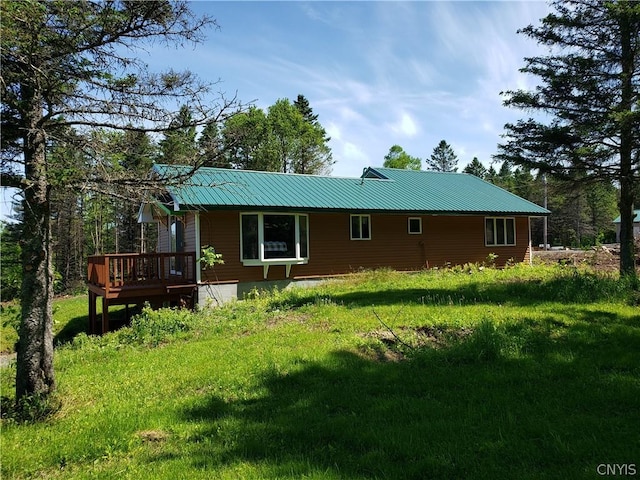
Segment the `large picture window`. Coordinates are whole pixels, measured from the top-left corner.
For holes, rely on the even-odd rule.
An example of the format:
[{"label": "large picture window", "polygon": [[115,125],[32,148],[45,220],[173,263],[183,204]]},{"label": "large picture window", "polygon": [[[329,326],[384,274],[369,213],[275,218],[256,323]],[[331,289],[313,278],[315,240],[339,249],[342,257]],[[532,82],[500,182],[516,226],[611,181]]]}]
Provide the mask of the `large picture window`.
[{"label": "large picture window", "polygon": [[245,265],[276,264],[288,264],[305,263],[309,256],[308,221],[307,215],[297,214],[248,213],[241,215],[241,259]]},{"label": "large picture window", "polygon": [[515,218],[498,217],[490,218],[485,218],[485,242],[486,246],[502,246],[515,245],[516,234],[515,229]]}]

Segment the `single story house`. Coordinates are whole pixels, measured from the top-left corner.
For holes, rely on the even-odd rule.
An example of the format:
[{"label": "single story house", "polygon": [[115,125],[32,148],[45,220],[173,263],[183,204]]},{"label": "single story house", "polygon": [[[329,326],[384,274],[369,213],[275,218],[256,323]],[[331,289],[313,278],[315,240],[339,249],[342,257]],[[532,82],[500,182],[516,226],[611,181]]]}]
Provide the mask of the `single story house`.
[{"label": "single story house", "polygon": [[[283,287],[294,281],[310,281],[360,270],[384,267],[407,271],[485,261],[490,254],[497,255],[497,265],[504,265],[507,261],[524,262],[531,260],[530,218],[549,215],[550,211],[469,174],[367,167],[360,178],[351,178],[211,168],[200,168],[185,184],[167,182],[166,196],[156,202],[141,206],[139,221],[159,223],[158,252],[201,252],[203,247],[212,246],[225,262],[205,270],[196,262],[193,276],[198,286],[198,297],[202,305],[208,296],[220,301],[242,296],[253,288]],[[152,172],[160,178],[169,179],[186,173],[190,167],[156,164]],[[179,265],[172,265],[173,271],[181,270]]]},{"label": "single story house", "polygon": [[[640,237],[640,210],[634,210],[633,233],[634,237],[636,238]],[[619,243],[620,241],[620,231],[621,215],[612,221],[616,226],[616,242]]]}]

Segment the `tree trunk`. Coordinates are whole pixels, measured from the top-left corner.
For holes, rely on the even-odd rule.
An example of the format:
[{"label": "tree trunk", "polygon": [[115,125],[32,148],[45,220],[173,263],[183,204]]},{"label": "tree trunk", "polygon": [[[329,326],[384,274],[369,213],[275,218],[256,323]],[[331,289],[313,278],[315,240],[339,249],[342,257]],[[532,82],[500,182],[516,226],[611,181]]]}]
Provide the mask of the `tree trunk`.
[{"label": "tree trunk", "polygon": [[621,216],[620,221],[620,275],[636,278],[634,236],[633,229],[634,207],[633,182],[628,179],[623,178],[621,182],[620,199],[620,212]]},{"label": "tree trunk", "polygon": [[48,396],[55,388],[53,364],[52,305],[53,291],[53,277],[51,247],[50,193],[46,166],[46,139],[40,127],[41,111],[40,102],[34,100],[27,124],[30,128],[24,137],[25,184],[23,201],[24,211],[22,242],[22,261],[23,275],[21,299],[22,314],[17,351],[16,400],[34,396]]},{"label": "tree trunk", "polygon": [[[628,16],[620,15],[621,53],[621,76],[622,84],[620,110],[621,114],[620,127],[620,145],[619,149],[620,161],[620,212],[621,216],[620,231],[620,275],[636,278],[633,226],[634,193],[633,150],[633,144],[634,140],[632,114],[634,103],[633,77],[634,73],[634,54],[631,44],[632,37],[638,34],[632,31]],[[618,8],[627,9],[629,5],[624,5]]]}]

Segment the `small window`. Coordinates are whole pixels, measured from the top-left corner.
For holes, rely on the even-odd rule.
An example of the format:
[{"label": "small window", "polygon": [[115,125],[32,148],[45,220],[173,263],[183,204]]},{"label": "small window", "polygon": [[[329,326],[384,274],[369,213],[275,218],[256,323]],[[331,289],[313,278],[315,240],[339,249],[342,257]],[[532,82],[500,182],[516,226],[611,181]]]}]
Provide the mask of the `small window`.
[{"label": "small window", "polygon": [[485,218],[485,240],[486,246],[498,246],[515,245],[516,234],[515,233],[515,218],[504,218],[499,217],[495,218]]},{"label": "small window", "polygon": [[[182,219],[176,216],[170,216],[169,219],[169,244],[169,251],[172,253],[179,253],[184,252],[184,225]],[[182,268],[183,258],[180,256],[169,256],[170,270],[170,274],[182,274]]]},{"label": "small window", "polygon": [[370,240],[371,238],[370,215],[351,215],[351,240]]},{"label": "small window", "polygon": [[300,241],[299,246],[299,257],[306,258],[309,256],[308,251],[308,238],[307,217],[303,215],[298,216],[299,226],[299,237]]},{"label": "small window", "polygon": [[410,217],[408,220],[408,233],[411,234],[422,234],[422,218],[418,217]]},{"label": "small window", "polygon": [[241,248],[243,260],[258,259],[259,257],[259,238],[258,234],[259,222],[259,218],[257,214],[243,214],[241,217],[241,230],[242,234],[241,239],[242,244]]}]

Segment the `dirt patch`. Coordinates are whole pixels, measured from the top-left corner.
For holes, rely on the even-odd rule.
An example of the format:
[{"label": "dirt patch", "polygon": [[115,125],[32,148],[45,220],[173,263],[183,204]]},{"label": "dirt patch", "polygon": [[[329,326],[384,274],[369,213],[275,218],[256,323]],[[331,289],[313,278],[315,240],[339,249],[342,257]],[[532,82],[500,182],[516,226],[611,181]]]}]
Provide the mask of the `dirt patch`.
[{"label": "dirt patch", "polygon": [[614,272],[620,270],[620,251],[604,247],[596,247],[590,250],[538,250],[533,252],[533,259],[535,263],[568,265],[576,267],[579,266],[590,266],[600,271],[609,272]]},{"label": "dirt patch", "polygon": [[[534,262],[546,264],[557,264],[573,266],[588,266],[603,272],[618,272],[620,264],[620,248],[619,244],[610,244],[591,248],[587,250],[557,249],[545,251],[536,249],[533,253]],[[640,251],[640,244],[635,249]]]},{"label": "dirt patch", "polygon": [[0,368],[7,367],[9,366],[16,361],[17,354],[15,353],[1,353],[0,356]]},{"label": "dirt patch", "polygon": [[440,349],[448,347],[468,337],[473,333],[473,329],[466,327],[455,328],[451,327],[426,326],[412,327],[403,326],[392,330],[378,330],[362,334],[362,338],[378,340],[377,341],[362,347],[359,352],[366,358],[383,362],[396,362],[404,360],[409,351],[423,349]]},{"label": "dirt patch", "polygon": [[166,441],[169,437],[168,433],[161,430],[148,430],[144,431],[141,431],[136,434],[143,442],[150,443],[157,443]]}]

